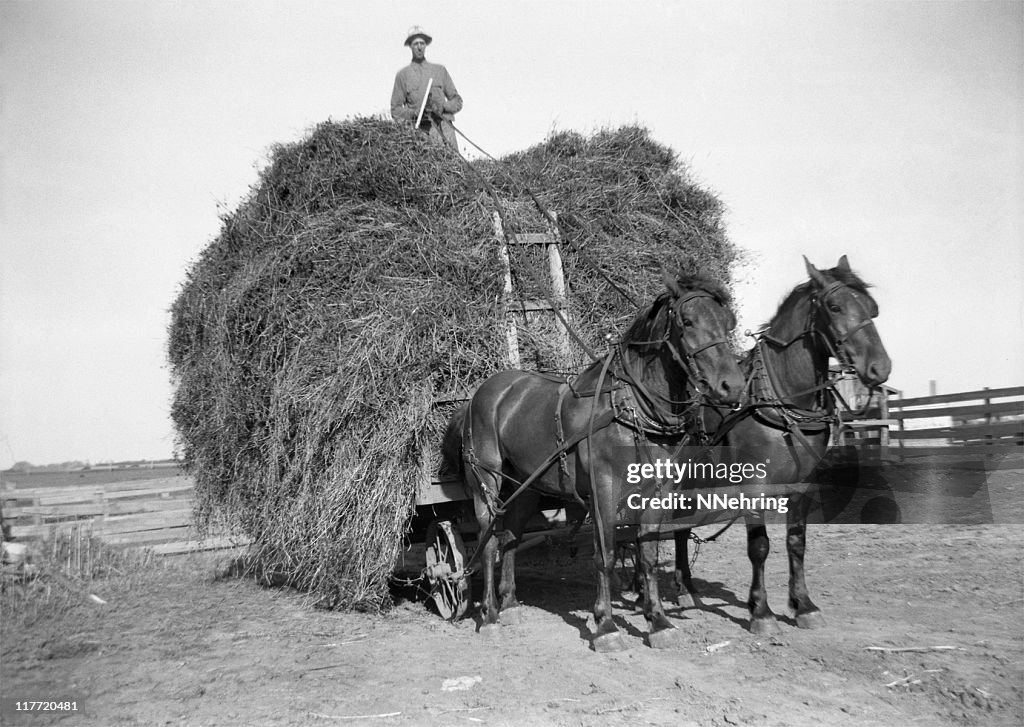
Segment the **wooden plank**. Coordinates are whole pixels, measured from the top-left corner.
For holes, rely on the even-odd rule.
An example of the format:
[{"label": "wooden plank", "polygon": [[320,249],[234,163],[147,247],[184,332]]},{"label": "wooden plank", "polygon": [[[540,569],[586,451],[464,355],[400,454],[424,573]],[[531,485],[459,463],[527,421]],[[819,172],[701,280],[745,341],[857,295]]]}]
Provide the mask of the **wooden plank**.
[{"label": "wooden plank", "polygon": [[28,540],[48,537],[55,532],[73,530],[80,527],[87,532],[92,530],[93,535],[98,535],[92,527],[93,520],[81,520],[61,523],[37,524],[21,525],[15,524],[10,526],[11,537],[17,540]]},{"label": "wooden plank", "polygon": [[901,409],[907,407],[989,399],[1024,396],[1024,386],[1010,387],[957,393],[904,399],[889,399],[889,409],[896,408]]},{"label": "wooden plank", "polygon": [[238,538],[227,536],[213,537],[202,540],[187,540],[156,544],[149,548],[157,555],[174,555],[195,552],[243,547],[247,546],[251,541],[245,538]]},{"label": "wooden plank", "polygon": [[447,403],[458,403],[469,400],[472,395],[472,391],[465,387],[458,387],[458,388],[434,395],[432,402],[435,405]]},{"label": "wooden plank", "polygon": [[550,302],[545,300],[533,299],[528,299],[524,300],[518,300],[514,302],[510,302],[508,310],[511,313],[516,313],[521,314],[535,312],[551,312],[555,310],[564,310],[564,304],[557,301],[553,307]]},{"label": "wooden plank", "polygon": [[[4,500],[36,500],[38,505],[56,505],[88,502],[102,498],[111,499],[118,499],[136,497],[148,497],[165,493],[171,495],[192,493],[194,486],[191,478],[172,478],[163,484],[152,487],[139,483],[127,488],[118,487],[116,483],[109,485],[93,485],[63,488],[27,488],[4,492]],[[150,482],[161,482],[161,480],[154,480]]]},{"label": "wooden plank", "polygon": [[551,233],[543,232],[541,233],[517,233],[513,236],[509,236],[508,243],[511,244],[530,245],[547,244],[557,244],[558,241]]},{"label": "wooden plank", "polygon": [[9,517],[14,518],[22,516],[37,515],[44,517],[69,517],[82,518],[92,516],[138,514],[182,509],[186,505],[191,502],[191,498],[155,499],[118,501],[106,503],[100,501],[79,505],[16,506],[5,511],[5,519]]},{"label": "wooden plank", "polygon": [[1024,422],[1016,421],[991,424],[948,426],[910,430],[890,430],[890,436],[894,439],[905,439],[903,440],[942,438],[975,439],[988,436],[997,437],[1005,437],[1020,436],[1024,427]]},{"label": "wooden plank", "polygon": [[859,429],[867,428],[896,427],[899,425],[899,420],[893,419],[865,419],[861,420],[844,420],[840,423],[844,427]]},{"label": "wooden plank", "polygon": [[[500,245],[499,250],[504,272],[503,296],[507,304],[510,300],[513,292],[513,284],[511,274],[511,267],[507,244],[500,215],[495,211],[492,215],[492,224],[496,239]],[[514,319],[505,320],[507,350],[511,367],[516,368],[520,365],[518,334]]]},{"label": "wooden plank", "polygon": [[930,428],[910,430],[891,430],[890,437],[895,440],[932,439],[949,439],[954,431],[952,427],[946,426],[947,427]]},{"label": "wooden plank", "polygon": [[4,491],[5,499],[13,496],[19,499],[47,496],[81,495],[83,493],[145,491],[163,489],[170,492],[191,489],[194,484],[193,478],[185,476],[176,476],[167,478],[159,478],[118,482],[82,484],[58,487],[37,486],[31,487],[23,487],[8,484]]},{"label": "wooden plank", "polygon": [[9,518],[13,519],[24,516],[59,517],[67,517],[82,518],[92,516],[102,516],[104,512],[103,504],[100,500],[84,504],[40,505],[16,506],[5,509],[5,519]]},{"label": "wooden plank", "polygon": [[563,264],[558,243],[557,228],[553,228],[551,237],[555,239],[547,246],[549,274],[553,291],[552,301],[559,311],[559,315],[556,315],[556,327],[559,333],[557,364],[562,369],[572,368],[571,351],[571,337],[567,326],[571,324],[570,313],[567,309],[567,298]]},{"label": "wooden plank", "polygon": [[1019,415],[1024,414],[1024,402],[1012,401],[996,403],[946,407],[941,409],[925,409],[906,411],[890,411],[890,417],[903,420],[917,418],[941,417],[945,416],[980,417],[988,415]]},{"label": "wooden plank", "polygon": [[157,489],[165,488],[169,491],[192,487],[194,483],[193,478],[186,476],[174,476],[174,477],[106,483],[102,485],[105,492],[129,492],[135,490],[143,490],[147,491]]},{"label": "wooden plank", "polygon": [[22,490],[16,490],[12,493],[7,493],[5,500],[29,500],[41,504],[82,503],[92,501],[102,496],[102,489],[92,486],[72,488],[29,488]]},{"label": "wooden plank", "polygon": [[190,526],[193,512],[189,509],[162,513],[154,513],[142,515],[133,515],[110,517],[97,520],[94,524],[94,532],[105,539],[110,535],[114,535],[173,527]]},{"label": "wooden plank", "polygon": [[188,540],[194,534],[189,526],[163,529],[110,535],[102,537],[103,542],[113,545],[138,546],[154,543]]},{"label": "wooden plank", "polygon": [[1014,437],[1020,438],[1024,436],[1024,421],[1015,421],[1011,422],[1000,422],[989,424],[967,425],[954,427],[952,436],[957,439],[972,439]]},{"label": "wooden plank", "polygon": [[105,499],[109,501],[133,498],[146,498],[156,496],[167,495],[170,499],[179,494],[187,496],[193,491],[193,486],[190,484],[171,488],[165,487],[150,489],[142,489],[126,491],[109,491],[104,493]]},{"label": "wooden plank", "polygon": [[902,459],[913,459],[917,457],[937,458],[944,463],[948,458],[960,462],[983,462],[994,469],[1020,469],[1024,462],[1024,448],[1012,442],[996,440],[988,443],[970,442],[932,446],[909,444],[898,449],[898,456]]},{"label": "wooden plank", "polygon": [[188,527],[191,523],[192,510],[188,509],[159,513],[151,513],[140,515],[127,515],[123,516],[87,518],[63,522],[22,525],[15,523],[11,525],[11,537],[28,539],[46,536],[56,530],[69,530],[77,528],[89,529],[96,536],[107,540],[108,536],[174,527]]},{"label": "wooden plank", "polygon": [[448,480],[434,480],[421,487],[416,501],[416,505],[426,505],[467,500],[472,499],[466,492],[463,482],[457,478]]}]

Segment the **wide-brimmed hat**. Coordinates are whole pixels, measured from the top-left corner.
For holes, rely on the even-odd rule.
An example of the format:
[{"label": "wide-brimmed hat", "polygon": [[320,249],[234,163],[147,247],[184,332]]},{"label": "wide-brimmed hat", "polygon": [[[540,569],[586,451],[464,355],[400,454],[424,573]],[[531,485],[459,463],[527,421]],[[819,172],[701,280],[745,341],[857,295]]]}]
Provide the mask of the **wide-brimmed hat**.
[{"label": "wide-brimmed hat", "polygon": [[412,26],[408,31],[404,45],[409,46],[415,37],[422,37],[428,46],[432,41],[432,37],[420,26]]}]

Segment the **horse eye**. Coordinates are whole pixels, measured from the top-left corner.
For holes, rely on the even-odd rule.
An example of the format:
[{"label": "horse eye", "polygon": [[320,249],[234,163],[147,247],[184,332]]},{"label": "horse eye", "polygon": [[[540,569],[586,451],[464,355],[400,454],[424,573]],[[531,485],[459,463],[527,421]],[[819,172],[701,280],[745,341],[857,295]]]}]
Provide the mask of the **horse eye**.
[{"label": "horse eye", "polygon": [[691,320],[687,318],[683,318],[683,325],[686,327],[692,327],[693,325],[692,321]]},{"label": "horse eye", "polygon": [[831,304],[830,303],[829,308],[830,312],[837,314],[841,313],[842,311],[841,307],[837,305]]}]

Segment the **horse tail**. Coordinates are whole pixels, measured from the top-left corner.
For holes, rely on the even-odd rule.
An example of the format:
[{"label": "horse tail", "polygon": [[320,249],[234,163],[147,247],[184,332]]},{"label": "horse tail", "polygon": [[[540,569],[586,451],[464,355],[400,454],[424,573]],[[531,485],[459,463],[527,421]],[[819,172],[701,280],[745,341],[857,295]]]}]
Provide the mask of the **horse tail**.
[{"label": "horse tail", "polygon": [[469,401],[465,401],[454,411],[447,425],[441,444],[441,462],[438,474],[441,478],[464,478],[465,467],[463,456],[463,430],[465,418],[469,409]]}]

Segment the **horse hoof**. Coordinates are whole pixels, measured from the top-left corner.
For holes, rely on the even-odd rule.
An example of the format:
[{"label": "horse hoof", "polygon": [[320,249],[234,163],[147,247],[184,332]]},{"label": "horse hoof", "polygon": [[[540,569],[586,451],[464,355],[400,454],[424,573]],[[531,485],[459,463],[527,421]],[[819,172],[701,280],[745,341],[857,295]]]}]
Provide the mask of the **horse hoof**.
[{"label": "horse hoof", "polygon": [[682,593],[677,596],[676,601],[677,606],[684,609],[695,608],[699,606],[698,602],[694,595],[690,593]]},{"label": "horse hoof", "polygon": [[495,623],[488,623],[480,626],[479,631],[480,636],[487,638],[496,638],[500,632],[500,626]]},{"label": "horse hoof", "polygon": [[752,634],[759,635],[771,635],[780,632],[780,626],[774,617],[765,617],[767,618],[752,619],[750,625],[749,629]]},{"label": "horse hoof", "polygon": [[683,632],[676,628],[670,627],[647,633],[647,643],[651,648],[660,649],[672,649],[680,647],[683,643],[685,639]]},{"label": "horse hoof", "polygon": [[501,624],[506,625],[517,625],[523,623],[525,616],[524,609],[521,607],[513,607],[501,611],[499,616]]},{"label": "horse hoof", "polygon": [[821,611],[813,611],[796,615],[796,623],[799,628],[806,629],[810,629],[823,628],[826,624],[824,617]]},{"label": "horse hoof", "polygon": [[629,648],[621,633],[617,632],[596,636],[592,641],[592,645],[595,651],[601,653],[607,653],[624,651]]}]

